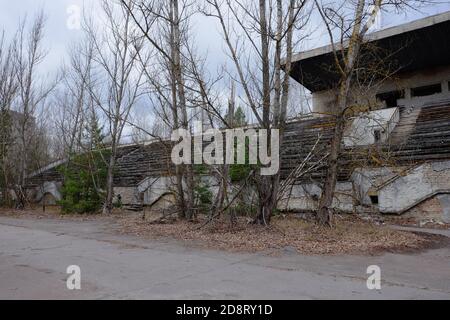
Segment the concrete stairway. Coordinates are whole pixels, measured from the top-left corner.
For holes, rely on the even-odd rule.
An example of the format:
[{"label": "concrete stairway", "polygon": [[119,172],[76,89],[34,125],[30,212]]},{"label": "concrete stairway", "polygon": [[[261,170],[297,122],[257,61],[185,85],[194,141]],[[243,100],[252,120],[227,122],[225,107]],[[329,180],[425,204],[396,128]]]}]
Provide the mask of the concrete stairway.
[{"label": "concrete stairway", "polygon": [[421,112],[422,108],[420,107],[411,107],[407,108],[403,108],[399,111],[401,112],[400,116],[400,120],[396,127],[392,133],[390,139],[390,144],[393,146],[397,146],[406,143],[410,135],[414,131],[416,124],[417,120]]}]

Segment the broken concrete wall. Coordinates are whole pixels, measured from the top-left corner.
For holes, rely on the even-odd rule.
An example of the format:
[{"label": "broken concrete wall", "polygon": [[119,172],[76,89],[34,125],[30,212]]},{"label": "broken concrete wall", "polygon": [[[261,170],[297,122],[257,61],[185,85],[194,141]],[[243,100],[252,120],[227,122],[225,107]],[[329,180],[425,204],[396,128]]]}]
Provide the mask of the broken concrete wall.
[{"label": "broken concrete wall", "polygon": [[[363,205],[376,207],[381,213],[390,214],[406,214],[422,218],[426,217],[439,218],[440,220],[449,219],[450,207],[450,161],[436,161],[425,163],[416,167],[370,168],[359,168],[355,170],[351,178],[354,184],[355,190],[355,196],[359,201]],[[378,198],[378,204],[372,203],[371,195],[376,195]]]},{"label": "broken concrete wall", "polygon": [[[318,184],[305,184],[301,185],[297,185],[293,186],[292,191],[285,194],[279,205],[279,210],[294,211],[315,211],[318,207],[318,202],[322,193],[322,190]],[[344,212],[354,212],[353,184],[350,182],[341,182],[336,185],[336,193],[333,202],[333,207],[338,210]]]},{"label": "broken concrete wall", "polygon": [[402,213],[410,209],[431,197],[438,194],[450,191],[450,161],[438,162],[427,163],[412,170],[405,176],[401,176],[396,179],[384,187],[379,192],[379,208],[382,213]]},{"label": "broken concrete wall", "polygon": [[403,215],[405,218],[412,219],[418,222],[430,220],[437,221],[441,221],[446,223],[450,223],[450,217],[448,213],[450,212],[450,194],[444,194],[440,195],[437,195],[423,202],[417,206],[409,210]]},{"label": "broken concrete wall", "polygon": [[[399,122],[400,118],[400,113],[398,108],[390,108],[388,109],[377,110],[361,114],[353,119],[348,125],[344,134],[344,145],[347,147],[363,146],[372,145],[376,143],[385,143],[396,126]],[[379,135],[377,139],[376,131]]]},{"label": "broken concrete wall", "polygon": [[441,194],[443,195],[438,195],[437,198],[439,201],[442,208],[442,219],[445,223],[449,223],[450,225],[450,194]]},{"label": "broken concrete wall", "polygon": [[288,190],[279,204],[279,209],[289,211],[312,211],[317,209],[318,201],[323,190],[316,184],[304,184],[302,185],[293,185],[292,190]]},{"label": "broken concrete wall", "polygon": [[[61,187],[62,189],[62,183],[58,181],[48,181],[50,182],[45,182],[39,186],[32,188],[26,189],[27,196],[30,201],[34,203],[41,203],[45,200],[49,201],[48,205],[56,205],[58,201],[62,200]],[[14,199],[16,198],[14,194]]]},{"label": "broken concrete wall", "polygon": [[333,208],[345,212],[354,212],[354,190],[352,182],[340,182],[336,184],[335,195],[333,202]]},{"label": "broken concrete wall", "polygon": [[137,191],[137,188],[133,187],[115,187],[114,190],[114,200],[115,202],[120,194],[122,204],[125,205],[139,204],[140,202],[139,195]]},{"label": "broken concrete wall", "polygon": [[407,168],[392,168],[385,167],[381,168],[356,168],[353,173],[351,179],[355,185],[354,195],[357,201],[361,204],[368,206],[372,205],[372,201],[370,197],[371,192],[376,189],[385,182],[393,178],[400,172],[404,171]]},{"label": "broken concrete wall", "polygon": [[149,177],[141,182],[137,188],[139,193],[144,193],[144,198],[143,200],[145,205],[150,205],[156,200],[164,194],[174,189],[175,183],[175,177],[161,176],[163,177]]}]

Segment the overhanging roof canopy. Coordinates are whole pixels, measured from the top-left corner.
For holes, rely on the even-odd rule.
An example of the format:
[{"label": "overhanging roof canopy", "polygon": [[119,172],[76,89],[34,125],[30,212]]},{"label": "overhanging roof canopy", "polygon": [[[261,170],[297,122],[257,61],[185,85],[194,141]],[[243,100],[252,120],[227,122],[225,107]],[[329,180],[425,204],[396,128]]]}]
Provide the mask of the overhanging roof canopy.
[{"label": "overhanging roof canopy", "polygon": [[[362,57],[366,56],[381,61],[387,65],[389,69],[398,72],[410,72],[442,66],[450,65],[450,11],[447,12],[376,32],[367,35],[367,41],[362,50]],[[339,80],[339,76],[334,61],[332,45],[323,47],[304,52],[294,56],[291,76],[309,90],[313,92],[326,90],[335,87]],[[361,60],[361,64],[366,63]]]}]

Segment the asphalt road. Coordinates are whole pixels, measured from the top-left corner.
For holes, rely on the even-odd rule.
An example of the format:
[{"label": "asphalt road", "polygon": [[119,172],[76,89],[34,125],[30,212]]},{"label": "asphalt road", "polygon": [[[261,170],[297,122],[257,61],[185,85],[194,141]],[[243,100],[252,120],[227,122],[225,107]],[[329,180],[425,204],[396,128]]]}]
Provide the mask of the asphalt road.
[{"label": "asphalt road", "polygon": [[[437,249],[418,254],[388,254],[378,257],[348,256],[330,257],[298,255],[287,250],[285,254],[275,257],[262,254],[235,254],[189,247],[173,241],[151,241],[116,234],[114,223],[47,220],[13,219],[1,217],[0,222],[0,299],[450,299],[450,248]],[[381,268],[382,290],[369,290],[366,285],[367,277],[366,271],[369,265],[377,265]],[[78,265],[81,269],[81,290],[67,290],[66,281],[69,276],[66,272],[69,265]]]}]

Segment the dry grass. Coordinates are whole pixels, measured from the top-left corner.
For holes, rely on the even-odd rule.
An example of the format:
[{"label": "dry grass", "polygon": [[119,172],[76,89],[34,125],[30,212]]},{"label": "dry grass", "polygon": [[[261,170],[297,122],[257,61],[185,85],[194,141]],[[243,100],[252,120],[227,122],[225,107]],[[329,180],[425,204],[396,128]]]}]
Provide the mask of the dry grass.
[{"label": "dry grass", "polygon": [[252,252],[265,251],[274,253],[281,252],[287,249],[296,251],[303,254],[335,255],[340,254],[363,254],[374,255],[389,251],[413,251],[432,246],[436,242],[425,235],[419,235],[408,232],[395,231],[386,227],[378,226],[352,218],[342,218],[337,221],[336,226],[332,229],[318,226],[292,216],[275,218],[270,228],[248,224],[245,219],[240,219],[235,227],[231,228],[229,222],[219,220],[203,228],[199,228],[203,223],[202,218],[196,223],[190,223],[183,221],[175,221],[169,224],[152,224],[136,217],[121,218],[121,222],[123,232],[154,239],[161,238],[171,238],[206,247],[223,250]]}]

